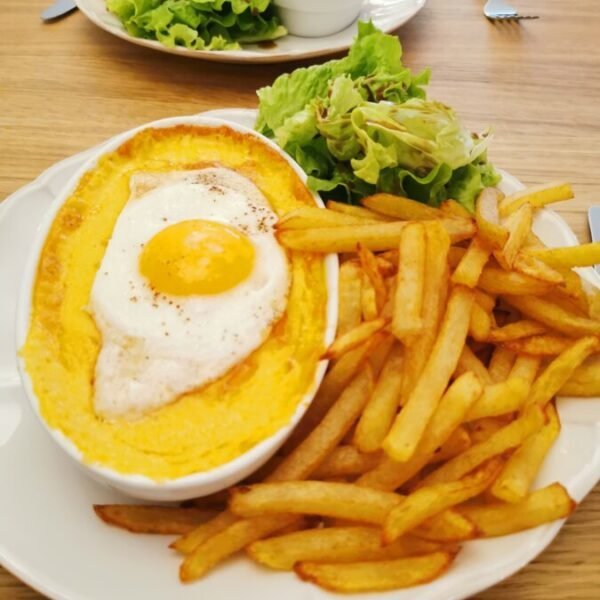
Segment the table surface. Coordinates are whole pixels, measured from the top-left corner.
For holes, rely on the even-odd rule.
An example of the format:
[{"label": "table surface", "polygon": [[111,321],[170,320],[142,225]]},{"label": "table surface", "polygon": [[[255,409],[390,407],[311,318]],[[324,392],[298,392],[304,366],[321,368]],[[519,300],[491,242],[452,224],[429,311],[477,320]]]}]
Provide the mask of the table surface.
[{"label": "table surface", "polygon": [[[495,163],[530,184],[565,178],[574,184],[576,200],[557,208],[583,242],[589,238],[585,210],[597,201],[600,193],[600,52],[600,13],[594,0],[517,1],[520,11],[540,14],[542,19],[519,24],[490,24],[481,14],[483,0],[430,0],[422,12],[399,31],[405,51],[405,63],[415,70],[430,65],[433,73],[430,95],[455,107],[466,123],[475,130],[492,124],[495,134],[490,156]],[[52,0],[2,0],[3,28],[0,45],[0,199],[13,192],[54,163],[131,127],[163,117],[189,114],[222,107],[255,107],[255,90],[301,63],[267,66],[214,64],[171,56],[135,46],[99,30],[79,13],[47,26],[40,22],[38,12]],[[528,567],[498,586],[477,596],[477,600],[538,600],[597,600],[600,587],[600,486],[581,505],[552,545]],[[0,567],[0,599],[29,600],[42,598]]]}]

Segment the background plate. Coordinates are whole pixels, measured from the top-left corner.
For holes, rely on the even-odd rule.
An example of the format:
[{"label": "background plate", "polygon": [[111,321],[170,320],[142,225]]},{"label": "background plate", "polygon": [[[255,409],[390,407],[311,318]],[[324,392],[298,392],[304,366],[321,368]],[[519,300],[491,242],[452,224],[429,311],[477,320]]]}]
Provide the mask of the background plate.
[{"label": "background plate", "polygon": [[[340,597],[298,580],[294,575],[263,569],[243,557],[233,558],[199,582],[183,586],[178,580],[179,557],[167,548],[167,537],[134,535],[103,524],[93,515],[92,503],[124,502],[128,499],[86,477],[51,440],[32,413],[17,376],[14,341],[14,314],[21,273],[39,222],[57,192],[88,157],[89,150],[58,163],[0,205],[0,439],[0,563],[30,585],[55,600],[130,600],[133,596],[151,600],[190,600],[200,598],[223,600],[246,597],[267,600],[329,600]],[[467,543],[452,567],[442,578],[430,584],[402,591],[352,596],[361,600],[416,600],[460,600],[501,581],[531,561],[558,534],[562,521],[514,535]],[[559,479],[576,499],[581,500],[600,479],[600,398],[582,401],[563,399],[558,405],[564,427],[535,485],[542,486]],[[575,236],[556,213],[544,209],[537,216],[534,230],[547,244],[557,246],[576,244]],[[251,127],[256,114],[253,110],[218,110],[207,113]],[[505,173],[502,189],[507,193],[522,187],[517,180]],[[597,284],[599,280],[590,268],[583,273]]]}]

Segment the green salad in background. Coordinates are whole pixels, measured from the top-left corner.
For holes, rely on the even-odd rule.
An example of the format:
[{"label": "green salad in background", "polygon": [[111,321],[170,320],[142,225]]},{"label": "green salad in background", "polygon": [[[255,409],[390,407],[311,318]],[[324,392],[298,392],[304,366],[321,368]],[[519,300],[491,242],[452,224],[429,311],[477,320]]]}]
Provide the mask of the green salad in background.
[{"label": "green salad in background", "polygon": [[309,186],[316,191],[351,202],[375,192],[386,192],[403,195],[435,206],[447,198],[454,198],[473,213],[475,199],[483,188],[497,184],[501,178],[487,159],[488,133],[472,134],[462,126],[453,110],[439,102],[427,99],[425,88],[429,80],[428,69],[416,75],[401,64],[402,49],[398,38],[381,32],[370,23],[359,23],[359,34],[346,57],[306,68],[301,68],[277,78],[273,85],[259,90],[259,114],[255,129],[275,141],[300,164],[309,177]]},{"label": "green salad in background", "polygon": [[239,44],[273,40],[286,35],[287,31],[282,25],[270,0],[107,0],[107,8],[120,19],[129,34],[135,37],[156,40],[169,47],[179,46],[196,50],[235,50],[241,48]]}]

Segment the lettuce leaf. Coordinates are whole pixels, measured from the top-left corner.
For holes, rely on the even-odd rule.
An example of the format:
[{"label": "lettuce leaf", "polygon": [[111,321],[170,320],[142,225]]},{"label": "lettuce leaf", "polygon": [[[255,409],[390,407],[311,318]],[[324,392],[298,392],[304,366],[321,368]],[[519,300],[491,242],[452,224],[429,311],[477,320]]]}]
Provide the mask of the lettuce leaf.
[{"label": "lettuce leaf", "polygon": [[200,50],[232,50],[239,49],[241,44],[276,39],[287,33],[278,18],[270,0],[107,0],[107,8],[120,19],[130,35],[147,39],[157,40],[169,47],[182,46],[186,48]]},{"label": "lettuce leaf", "polygon": [[359,23],[359,34],[346,57],[319,65],[299,69],[281,76],[270,86],[259,90],[259,113],[255,128],[274,140],[299,163],[309,176],[309,185],[313,189],[350,202],[377,191],[400,194],[435,206],[450,196],[472,211],[476,197],[484,186],[496,184],[500,179],[492,165],[486,162],[490,133],[472,134],[463,127],[452,109],[441,103],[426,98],[425,86],[429,83],[429,70],[414,76],[401,62],[402,52],[399,40],[378,30],[370,23]]}]

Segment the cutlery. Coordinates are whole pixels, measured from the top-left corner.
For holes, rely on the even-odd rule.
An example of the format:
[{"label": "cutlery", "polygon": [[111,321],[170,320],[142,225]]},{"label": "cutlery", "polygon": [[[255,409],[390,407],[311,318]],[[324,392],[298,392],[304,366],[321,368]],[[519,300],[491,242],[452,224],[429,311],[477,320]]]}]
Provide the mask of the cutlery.
[{"label": "cutlery", "polygon": [[66,15],[77,8],[76,3],[72,0],[55,0],[54,4],[45,9],[40,15],[41,19],[44,21],[51,21]]},{"label": "cutlery", "polygon": [[[600,205],[594,206],[589,209],[588,214],[589,223],[592,240],[595,242],[600,242]],[[597,264],[595,267],[596,272],[600,275],[600,264]]]},{"label": "cutlery", "polygon": [[526,19],[538,19],[540,16],[528,15],[520,15],[516,9],[502,0],[488,0],[484,8],[484,15],[491,21],[518,21]]}]

